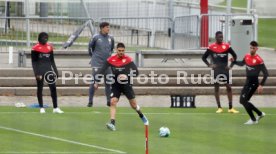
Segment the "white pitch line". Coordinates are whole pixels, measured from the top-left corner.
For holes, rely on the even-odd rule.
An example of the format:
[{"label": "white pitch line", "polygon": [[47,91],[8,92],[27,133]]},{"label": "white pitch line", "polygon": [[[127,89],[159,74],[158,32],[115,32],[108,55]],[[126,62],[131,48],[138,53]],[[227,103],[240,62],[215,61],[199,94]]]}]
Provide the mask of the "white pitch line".
[{"label": "white pitch line", "polygon": [[34,133],[21,130],[7,127],[3,126],[0,125],[0,129],[11,131],[12,131],[16,132],[30,135],[39,137],[44,138],[50,139],[53,140],[65,142],[78,145],[94,148],[98,149],[112,152],[117,153],[127,153],[125,152],[113,149],[111,149],[95,145],[92,145],[88,144],[75,141],[64,139],[56,137],[49,136],[41,134]]},{"label": "white pitch line", "polygon": [[[157,113],[159,112],[153,113],[155,112],[151,113],[143,112],[144,114],[149,115],[233,115],[233,114],[227,113],[220,113],[222,114],[214,113],[207,112],[195,113],[180,112],[178,113],[163,112]],[[107,112],[66,112],[63,114],[110,114]],[[38,112],[0,112],[0,114],[41,114]],[[122,113],[117,113],[115,114],[122,115],[134,115],[138,114],[136,112],[130,113],[124,113],[120,112]],[[236,115],[249,115],[245,113],[238,113],[240,114],[235,114]],[[275,116],[276,114],[270,113],[266,113],[266,115],[270,115]],[[51,114],[53,113],[48,113]]]},{"label": "white pitch line", "polygon": [[77,154],[75,153],[82,154],[113,154],[116,152],[16,152],[8,151],[6,152],[0,152],[0,154]]}]

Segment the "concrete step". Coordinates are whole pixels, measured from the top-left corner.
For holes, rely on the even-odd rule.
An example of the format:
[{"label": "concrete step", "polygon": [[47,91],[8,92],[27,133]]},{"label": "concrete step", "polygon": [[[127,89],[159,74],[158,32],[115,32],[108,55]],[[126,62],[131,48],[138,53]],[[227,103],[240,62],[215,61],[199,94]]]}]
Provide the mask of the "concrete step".
[{"label": "concrete step", "polygon": [[[213,95],[214,91],[214,87],[192,87],[188,86],[182,87],[177,86],[179,87],[134,87],[134,88],[136,95],[169,95],[173,94],[192,95]],[[36,87],[0,87],[0,95],[7,96],[35,96],[36,94]],[[88,87],[57,87],[58,95],[63,96],[87,96],[88,94]],[[265,86],[264,89],[264,94],[269,95],[275,95],[276,93],[276,87],[274,86]],[[241,91],[242,87],[238,86],[238,87],[234,86],[233,89],[233,94],[235,94],[239,95]],[[100,87],[98,91],[97,90],[96,95],[103,95],[104,93],[104,88]],[[226,92],[225,87],[221,87],[221,94],[226,94]],[[49,91],[48,88],[45,88],[44,93],[44,95],[49,95]]]},{"label": "concrete step", "polygon": [[[202,76],[206,74],[210,74],[211,73],[210,69],[205,67],[206,68],[139,68],[139,71],[140,75],[144,75],[149,76],[149,74],[153,74],[153,73],[160,77],[161,74],[165,74],[171,77],[182,76],[184,76],[184,74],[187,74],[187,76],[197,76],[201,75]],[[33,77],[34,75],[32,68],[0,68],[0,77]],[[91,68],[58,68],[59,72],[59,76],[71,76],[69,75],[76,76],[81,76],[90,75],[91,73]],[[234,68],[233,71],[233,76],[238,76],[242,77],[245,76],[245,69],[244,67],[242,68]],[[270,68],[272,69],[268,69],[270,76],[276,76],[276,69],[274,68]]]},{"label": "concrete step", "polygon": [[[151,87],[158,86],[209,86],[213,86],[210,81],[211,81],[211,77],[205,78],[201,78],[197,77],[193,78],[189,77],[183,78],[170,77],[166,78],[154,78],[141,77],[137,78],[133,78],[133,85],[136,86],[153,86]],[[0,87],[35,87],[36,85],[36,80],[32,77],[0,77]],[[81,86],[88,87],[90,84],[90,79],[84,78],[72,78],[68,80],[70,78],[59,78],[57,82],[57,86],[68,87],[83,87]],[[235,86],[242,86],[246,83],[246,78],[244,77],[233,77],[232,80],[232,85]],[[265,84],[268,86],[276,86],[276,77],[269,77]],[[260,77],[261,81],[262,77]],[[207,81],[208,83],[204,82]]]}]

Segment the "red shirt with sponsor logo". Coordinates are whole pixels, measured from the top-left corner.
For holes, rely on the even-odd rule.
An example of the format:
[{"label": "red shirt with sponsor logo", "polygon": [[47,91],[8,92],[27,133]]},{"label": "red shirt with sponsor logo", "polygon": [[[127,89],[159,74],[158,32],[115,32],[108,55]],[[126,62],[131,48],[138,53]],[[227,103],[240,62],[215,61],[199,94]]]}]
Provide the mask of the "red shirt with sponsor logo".
[{"label": "red shirt with sponsor logo", "polygon": [[247,81],[250,82],[259,83],[258,79],[260,72],[262,72],[264,77],[260,84],[263,86],[268,76],[269,75],[266,67],[263,60],[258,54],[252,55],[248,53],[248,55],[247,53],[242,61],[237,61],[234,63],[240,66],[246,65],[246,71]]},{"label": "red shirt with sponsor logo", "polygon": [[[220,44],[216,43],[214,43],[210,45],[202,57],[202,59],[207,66],[209,66],[211,64],[215,64],[217,69],[223,69],[227,67],[228,65],[228,54],[231,54],[236,61],[237,56],[235,52],[233,50],[228,43],[224,43],[224,42]],[[210,62],[206,59],[209,57],[210,57],[211,61]],[[230,65],[233,66],[233,64]]]},{"label": "red shirt with sponsor logo", "polygon": [[34,72],[36,76],[39,75],[43,75],[47,72],[51,71],[55,71],[55,73],[57,73],[57,69],[55,64],[53,52],[53,48],[52,45],[48,44],[49,43],[43,44],[38,43],[32,47],[31,55],[32,61],[32,65]]},{"label": "red shirt with sponsor logo", "polygon": [[117,78],[123,75],[129,77],[125,80],[129,80],[131,76],[137,76],[138,74],[138,70],[131,57],[124,55],[123,57],[119,57],[116,55],[112,55],[114,56],[109,57],[103,66],[96,72],[95,72],[94,76],[98,74],[104,74],[105,70],[110,66],[112,71],[113,77],[117,82]]}]

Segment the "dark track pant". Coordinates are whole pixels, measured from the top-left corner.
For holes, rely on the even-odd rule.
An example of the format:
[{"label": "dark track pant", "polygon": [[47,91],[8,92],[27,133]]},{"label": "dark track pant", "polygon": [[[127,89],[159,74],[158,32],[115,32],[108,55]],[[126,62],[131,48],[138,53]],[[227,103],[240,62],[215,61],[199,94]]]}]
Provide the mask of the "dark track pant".
[{"label": "dark track pant", "polygon": [[253,113],[253,111],[257,113],[257,115],[261,116],[262,114],[262,112],[258,109],[250,102],[249,101],[257,89],[259,85],[259,83],[257,82],[251,82],[253,83],[247,82],[244,86],[241,93],[240,98],[240,102],[244,107],[252,120],[255,121],[256,121],[256,119]]}]

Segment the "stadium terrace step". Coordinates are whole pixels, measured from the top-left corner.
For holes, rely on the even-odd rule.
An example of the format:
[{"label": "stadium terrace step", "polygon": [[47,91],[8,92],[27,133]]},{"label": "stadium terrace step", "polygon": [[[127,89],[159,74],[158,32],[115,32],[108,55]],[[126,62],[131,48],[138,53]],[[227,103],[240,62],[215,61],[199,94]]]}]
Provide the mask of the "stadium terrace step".
[{"label": "stadium terrace step", "polygon": [[[191,76],[191,74],[194,74],[194,76],[201,74],[201,75],[210,74],[210,69],[205,67],[206,68],[139,68],[139,73],[142,74],[148,75],[152,73],[154,73],[158,75],[163,74],[165,74],[171,77],[173,77],[177,76],[177,71],[181,75],[183,75],[184,70],[186,72],[188,76]],[[0,68],[0,77],[32,77],[34,76],[32,68]],[[74,75],[81,75],[83,76],[87,74],[90,75],[91,73],[91,68],[59,68],[59,76],[62,76],[62,73],[67,76],[69,76],[70,72]],[[245,68],[234,68],[233,71],[233,76],[238,76],[242,77],[245,76]],[[270,76],[276,76],[276,68],[272,68],[274,69],[268,69]]]},{"label": "stadium terrace step", "polygon": [[[213,86],[209,84],[192,84],[191,79],[192,73],[196,77],[200,76],[200,74],[202,78],[205,74],[210,74],[210,69],[206,68],[139,68],[141,76],[139,78],[142,83],[147,76],[148,80],[147,84],[138,84],[136,79],[134,77],[134,88],[137,95],[162,95],[179,94],[212,95],[214,90]],[[32,96],[36,95],[36,85],[33,73],[32,68],[0,68],[0,95]],[[58,94],[64,96],[87,96],[89,85],[83,82],[83,76],[91,74],[91,68],[59,68],[59,77],[57,84],[58,88]],[[245,72],[244,68],[240,69],[233,69],[233,94],[240,94],[241,89],[245,82]],[[269,69],[270,76],[267,81],[266,85],[264,88],[264,94],[276,94],[276,69]],[[160,77],[161,74],[166,74],[170,79],[167,84],[160,84],[160,82],[157,84],[152,84],[150,77],[149,77],[152,72],[156,74],[155,76]],[[187,78],[188,84],[185,84],[184,80],[180,80],[181,84],[177,84],[177,71],[186,72],[188,77]],[[71,80],[67,81],[63,85],[61,79],[64,77],[68,77],[73,74]],[[104,95],[103,88],[102,85],[96,95]],[[45,84],[45,95],[49,95],[49,91]],[[222,93],[225,94],[225,90],[221,90]],[[192,81],[197,81],[198,78],[196,78]],[[78,84],[74,84],[77,80]],[[156,78],[154,81],[158,81]],[[223,86],[222,89],[226,89]],[[78,78],[76,81],[75,77]]]},{"label": "stadium terrace step", "polygon": [[[153,86],[161,86],[159,87],[168,86],[166,87],[173,86],[196,86],[194,87],[203,86],[201,87],[210,86],[214,86],[210,83],[211,79],[210,77],[202,78],[197,77],[193,78],[189,77],[185,78],[179,78],[173,77],[161,78],[138,77],[140,78],[133,78],[133,85],[138,87]],[[34,78],[35,77],[0,77],[0,87],[34,87],[36,86],[36,82]],[[57,82],[57,86],[60,87],[88,87],[90,84],[90,79],[80,78],[59,78]],[[235,86],[243,86],[246,81],[245,77],[233,77],[232,80],[232,85]],[[271,86],[276,86],[276,77],[268,77],[270,78],[266,81],[266,85]],[[262,79],[260,76],[260,80]]]},{"label": "stadium terrace step", "polygon": [[[134,87],[134,88],[136,95],[169,95],[173,94],[190,95],[213,95],[214,89],[213,87],[192,87],[188,86],[184,87],[177,86],[179,87]],[[35,96],[36,94],[36,87],[0,87],[0,91],[1,95],[8,96]],[[58,87],[58,95],[63,96],[87,96],[88,94],[88,87]],[[269,95],[275,95],[276,93],[276,87],[274,86],[265,86],[264,89],[264,94]],[[235,94],[239,95],[242,87],[238,87],[234,86],[233,89],[233,94]],[[104,93],[104,88],[100,87],[98,91],[97,90],[96,95],[103,95]],[[225,86],[220,89],[222,94],[226,94]],[[49,95],[49,91],[48,88],[45,88],[44,93],[44,95]]]}]

